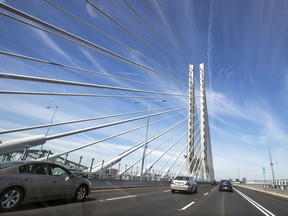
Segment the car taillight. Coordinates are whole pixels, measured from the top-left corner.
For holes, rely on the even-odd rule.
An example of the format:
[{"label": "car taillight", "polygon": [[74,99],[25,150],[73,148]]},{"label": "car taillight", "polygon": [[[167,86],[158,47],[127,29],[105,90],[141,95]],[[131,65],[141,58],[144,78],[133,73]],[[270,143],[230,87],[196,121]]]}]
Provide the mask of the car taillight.
[{"label": "car taillight", "polygon": [[189,182],[186,182],[185,186],[186,185],[190,186],[190,183]]}]

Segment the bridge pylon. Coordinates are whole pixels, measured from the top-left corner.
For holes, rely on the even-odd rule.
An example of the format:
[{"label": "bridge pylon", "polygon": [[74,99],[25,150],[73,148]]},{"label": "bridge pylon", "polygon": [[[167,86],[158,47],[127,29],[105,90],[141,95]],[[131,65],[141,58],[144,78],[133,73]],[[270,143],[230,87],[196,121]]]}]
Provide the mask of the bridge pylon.
[{"label": "bridge pylon", "polygon": [[195,164],[194,155],[195,157],[194,150],[194,135],[195,129],[194,125],[195,119],[195,89],[194,84],[195,86],[194,77],[194,65],[189,65],[189,100],[188,127],[188,137],[187,154],[186,159],[187,157],[186,164],[186,174],[187,172],[190,176],[193,172],[193,168]]},{"label": "bridge pylon", "polygon": [[186,168],[186,174],[190,175],[194,175],[198,180],[209,181],[214,181],[214,172],[212,154],[210,135],[207,104],[206,97],[205,83],[204,68],[204,64],[200,64],[200,145],[195,139],[195,133],[199,129],[195,130],[196,118],[197,115],[195,99],[195,89],[194,66],[189,64],[189,107],[188,130],[188,143],[187,147]]}]

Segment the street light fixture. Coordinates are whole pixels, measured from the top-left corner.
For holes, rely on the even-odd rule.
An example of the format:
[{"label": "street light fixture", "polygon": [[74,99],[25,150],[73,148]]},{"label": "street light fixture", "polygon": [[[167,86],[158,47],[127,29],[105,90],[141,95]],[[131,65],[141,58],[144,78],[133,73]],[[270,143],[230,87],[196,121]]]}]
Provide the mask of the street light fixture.
[{"label": "street light fixture", "polygon": [[[168,100],[147,100],[149,101],[144,101],[148,103],[148,114],[146,127],[145,142],[143,152],[141,167],[141,171],[140,176],[143,176],[144,165],[145,161],[146,149],[148,146],[147,142],[148,136],[149,121],[150,119],[151,103],[154,102],[165,102]],[[136,104],[141,103],[141,101],[135,101]]]}]

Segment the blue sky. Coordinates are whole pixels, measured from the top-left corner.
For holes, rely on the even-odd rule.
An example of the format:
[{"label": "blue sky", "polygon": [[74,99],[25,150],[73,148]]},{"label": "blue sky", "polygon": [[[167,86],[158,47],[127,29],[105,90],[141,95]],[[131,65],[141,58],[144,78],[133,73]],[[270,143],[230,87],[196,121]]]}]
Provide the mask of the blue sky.
[{"label": "blue sky", "polygon": [[[102,73],[140,81],[147,84],[134,83],[112,78],[108,79],[99,75],[83,74],[78,71],[1,55],[0,66],[2,72],[85,82],[171,93],[187,94],[188,74],[189,63],[195,65],[197,88],[199,88],[199,63],[205,63],[206,86],[214,167],[216,178],[237,178],[239,166],[240,178],[255,179],[263,179],[262,167],[267,168],[266,179],[272,179],[269,163],[268,145],[270,143],[276,179],[287,179],[288,147],[287,107],[288,103],[288,19],[287,14],[288,4],[285,0],[269,1],[251,0],[247,1],[225,0],[212,1],[190,0],[170,0],[148,1],[149,6],[143,1],[126,1],[137,12],[138,16],[122,1],[91,1],[131,32],[133,36],[84,1],[50,1],[86,22],[85,24],[62,12],[44,1],[2,1],[3,2],[49,23],[162,74],[157,74],[105,55],[89,48],[75,44],[18,22],[2,15],[0,20],[1,36],[1,50],[85,69],[102,72]],[[119,99],[86,97],[26,96],[1,94],[1,130],[45,123],[50,121],[53,111],[53,107],[58,106],[54,122],[140,110],[147,110],[147,102],[136,106],[132,98]],[[40,84],[0,79],[1,90],[72,92],[85,93],[134,95],[130,92],[125,92],[47,84]],[[89,165],[92,154],[109,156],[134,144],[145,135],[143,130],[140,135],[136,133],[108,143],[82,153],[88,155],[85,163]],[[61,140],[61,146],[55,142],[50,142],[46,145],[56,151],[91,142],[96,138],[124,130],[126,126],[105,129],[97,133],[87,133]],[[187,105],[187,97],[171,97],[165,104],[153,103],[152,108],[158,108],[179,105]],[[46,129],[13,134],[1,135],[1,141],[39,133],[45,133]],[[92,122],[81,125],[71,125],[64,128],[51,128],[49,133],[53,134],[81,127],[91,126]],[[164,128],[164,124],[149,128],[151,132]],[[112,40],[100,31],[113,36]],[[165,96],[155,95],[154,98],[161,99]],[[164,152],[164,148],[157,153]],[[154,85],[165,86],[160,88]]]}]

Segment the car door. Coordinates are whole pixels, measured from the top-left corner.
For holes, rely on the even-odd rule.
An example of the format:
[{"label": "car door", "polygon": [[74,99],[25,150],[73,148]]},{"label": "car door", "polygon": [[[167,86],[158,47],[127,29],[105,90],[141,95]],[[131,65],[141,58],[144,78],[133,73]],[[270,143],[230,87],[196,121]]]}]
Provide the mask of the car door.
[{"label": "car door", "polygon": [[49,190],[49,197],[60,198],[71,198],[73,197],[76,190],[77,185],[76,185],[74,177],[66,170],[62,168],[62,167],[55,164],[50,164],[51,185],[51,186]]},{"label": "car door", "polygon": [[48,173],[48,169],[47,164],[43,163],[33,163],[29,164],[26,164],[22,166],[19,167],[19,175],[21,175],[22,181],[22,183],[25,188],[25,199],[28,200],[43,200],[47,199],[48,193],[51,183],[51,177]]}]

